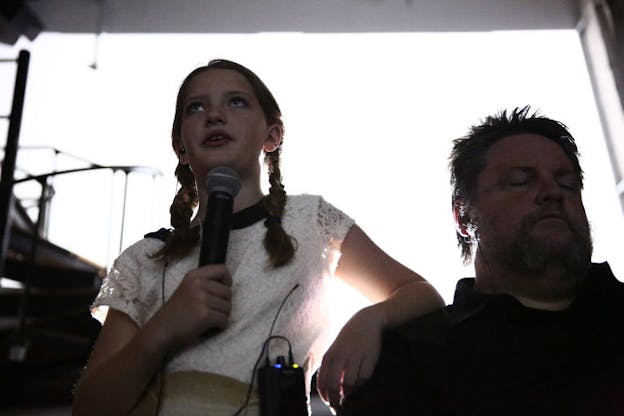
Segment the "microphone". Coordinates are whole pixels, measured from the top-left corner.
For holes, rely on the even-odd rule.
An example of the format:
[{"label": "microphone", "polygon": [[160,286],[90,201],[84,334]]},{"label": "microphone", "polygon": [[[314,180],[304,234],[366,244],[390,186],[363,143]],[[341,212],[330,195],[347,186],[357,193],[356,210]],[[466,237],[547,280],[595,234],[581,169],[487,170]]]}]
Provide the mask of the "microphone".
[{"label": "microphone", "polygon": [[238,193],[241,187],[239,175],[232,169],[228,167],[216,167],[211,170],[206,177],[204,185],[208,195],[205,216],[202,225],[202,239],[200,249],[199,266],[211,264],[225,264],[230,229],[234,198]]}]

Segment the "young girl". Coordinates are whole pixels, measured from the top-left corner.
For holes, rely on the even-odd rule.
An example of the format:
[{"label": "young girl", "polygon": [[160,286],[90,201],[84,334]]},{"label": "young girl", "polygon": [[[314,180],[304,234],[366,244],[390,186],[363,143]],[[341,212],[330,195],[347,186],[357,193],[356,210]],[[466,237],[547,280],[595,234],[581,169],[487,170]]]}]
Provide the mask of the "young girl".
[{"label": "young girl", "polygon": [[[295,361],[304,367],[308,389],[312,372],[321,364],[317,385],[323,398],[336,406],[341,396],[371,375],[379,353],[382,331],[442,306],[442,299],[424,279],[389,257],[345,214],[316,195],[287,196],[282,185],[279,161],[284,129],[278,104],[263,82],[248,69],[231,61],[216,60],[191,72],[179,88],[171,140],[179,161],[175,173],[181,185],[171,207],[172,233],[165,230],[147,236],[120,254],[106,279],[93,306],[106,305],[111,307],[77,389],[73,409],[75,415],[177,414],[192,415],[233,415],[244,402],[256,361],[270,332],[289,339]],[[221,166],[231,167],[240,175],[241,189],[235,198],[226,264],[197,267],[200,236],[200,224],[206,210],[207,191],[201,185],[210,169]],[[327,280],[334,274],[377,303],[356,313],[344,327],[320,363],[319,359],[328,346]],[[270,195],[261,193],[259,158],[262,151],[269,171]],[[288,356],[288,344],[279,338],[268,345],[269,357]],[[258,400],[255,388],[243,414],[258,415]],[[277,310],[285,298],[284,306],[274,323]]]}]

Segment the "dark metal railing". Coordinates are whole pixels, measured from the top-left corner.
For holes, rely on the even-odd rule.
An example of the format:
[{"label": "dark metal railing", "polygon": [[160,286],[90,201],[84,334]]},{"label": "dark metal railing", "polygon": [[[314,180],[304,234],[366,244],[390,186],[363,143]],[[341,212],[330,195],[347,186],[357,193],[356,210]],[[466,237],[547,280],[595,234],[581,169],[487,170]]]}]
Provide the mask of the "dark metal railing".
[{"label": "dark metal railing", "polygon": [[17,72],[10,116],[0,116],[0,118],[9,120],[9,125],[3,160],[1,165],[0,190],[0,277],[4,276],[4,268],[11,230],[11,213],[15,204],[14,185],[31,181],[38,183],[41,187],[41,194],[38,198],[38,210],[32,233],[31,245],[27,249],[28,253],[24,255],[25,265],[24,276],[20,276],[23,290],[20,295],[17,324],[10,341],[9,359],[14,362],[19,362],[23,361],[27,349],[28,341],[26,334],[28,307],[32,286],[32,278],[36,266],[38,247],[45,241],[42,228],[48,213],[48,204],[54,193],[51,182],[53,177],[96,170],[109,170],[114,173],[123,172],[125,177],[123,193],[123,202],[121,232],[119,245],[120,249],[123,242],[128,186],[128,178],[131,173],[149,174],[154,178],[162,175],[157,169],[140,166],[104,166],[96,164],[52,148],[56,156],[62,154],[79,160],[88,166],[62,170],[56,170],[56,164],[51,172],[40,174],[27,174],[23,177],[15,179],[17,154],[19,147],[19,135],[23,112],[25,92],[30,56],[29,52],[22,50],[16,60],[0,60],[0,63],[7,62],[17,62]]},{"label": "dark metal railing", "polygon": [[10,228],[10,212],[13,202],[13,193],[14,177],[23,108],[30,57],[30,52],[23,50],[19,52],[17,60],[9,62],[17,62],[17,68],[11,112],[8,117],[9,123],[5,152],[1,167],[0,186],[0,277],[4,268],[4,261],[9,240]]},{"label": "dark metal railing", "polygon": [[122,209],[120,241],[119,242],[119,251],[121,251],[124,237],[125,221],[125,216],[127,200],[128,184],[128,177],[130,173],[138,173],[151,175],[152,177],[161,176],[162,174],[159,170],[150,167],[138,166],[112,165],[110,166],[91,164],[91,166],[79,168],[68,169],[41,174],[31,175],[19,179],[13,180],[13,184],[18,184],[30,181],[35,181],[39,183],[42,188],[39,200],[37,219],[35,223],[35,230],[39,233],[41,232],[42,224],[44,218],[47,213],[45,206],[50,187],[49,178],[62,175],[98,170],[110,170],[114,173],[122,171],[124,173],[123,204]]},{"label": "dark metal railing", "polygon": [[110,170],[114,173],[119,171],[123,172],[125,176],[123,198],[122,220],[120,242],[120,251],[123,240],[124,220],[125,215],[128,184],[127,180],[130,173],[138,173],[149,174],[153,176],[160,176],[161,172],[156,169],[142,166],[111,166],[94,165],[86,167],[70,169],[51,172],[43,174],[31,175],[12,181],[13,185],[30,181],[37,181],[41,186],[41,194],[39,200],[39,209],[33,232],[30,250],[26,259],[27,266],[25,274],[22,278],[23,289],[21,293],[17,319],[17,325],[15,329],[10,354],[10,359],[18,362],[23,360],[27,344],[24,333],[26,326],[26,319],[28,315],[28,306],[31,295],[32,279],[35,270],[38,248],[42,241],[42,237],[40,233],[42,222],[45,216],[45,207],[49,192],[50,183],[48,179],[52,177],[95,170]]}]

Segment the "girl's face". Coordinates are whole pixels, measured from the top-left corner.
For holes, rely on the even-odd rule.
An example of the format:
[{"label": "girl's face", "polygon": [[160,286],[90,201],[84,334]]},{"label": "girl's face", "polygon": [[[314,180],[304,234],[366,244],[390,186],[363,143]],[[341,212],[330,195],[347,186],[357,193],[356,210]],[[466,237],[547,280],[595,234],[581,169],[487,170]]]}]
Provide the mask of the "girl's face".
[{"label": "girl's face", "polygon": [[[243,180],[247,178],[256,179],[260,176],[260,166],[259,155],[263,148],[267,151],[273,151],[279,146],[282,135],[282,128],[278,125],[268,125],[263,111],[251,86],[244,76],[233,70],[223,69],[209,69],[195,75],[187,85],[182,102],[181,135],[176,149],[178,153],[181,163],[189,165],[198,183],[202,183],[207,173],[213,168],[219,166],[228,166],[237,171]],[[180,147],[184,147],[185,152],[180,153]]]}]

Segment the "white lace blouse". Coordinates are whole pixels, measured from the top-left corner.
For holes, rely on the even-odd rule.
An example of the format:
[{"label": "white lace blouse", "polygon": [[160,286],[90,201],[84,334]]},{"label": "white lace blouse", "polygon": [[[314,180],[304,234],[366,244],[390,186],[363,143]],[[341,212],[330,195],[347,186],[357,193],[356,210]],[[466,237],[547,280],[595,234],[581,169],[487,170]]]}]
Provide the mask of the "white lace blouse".
[{"label": "white lace blouse", "polygon": [[[329,336],[328,278],[332,277],[339,257],[341,243],[355,221],[319,196],[307,195],[288,196],[281,224],[288,234],[296,239],[297,249],[293,260],[285,266],[274,269],[268,266],[268,256],[262,242],[266,229],[263,220],[244,228],[231,230],[226,263],[232,275],[232,308],[228,328],[178,353],[167,365],[166,371],[171,372],[194,370],[222,374],[246,383],[250,381],[254,364],[269,333],[270,327],[280,304],[295,285],[300,285],[288,298],[275,324],[273,334],[287,337],[292,344],[295,361],[305,369],[308,383],[330,341]],[[127,314],[141,327],[162,305],[162,279],[164,278],[164,296],[167,300],[177,287],[187,271],[197,266],[199,247],[184,258],[171,262],[165,269],[162,261],[153,260],[148,256],[161,248],[162,241],[152,238],[145,238],[126,249],[116,260],[104,282],[93,306],[107,305]],[[287,344],[281,340],[272,340],[269,349],[272,360],[279,355],[287,356]]]}]

